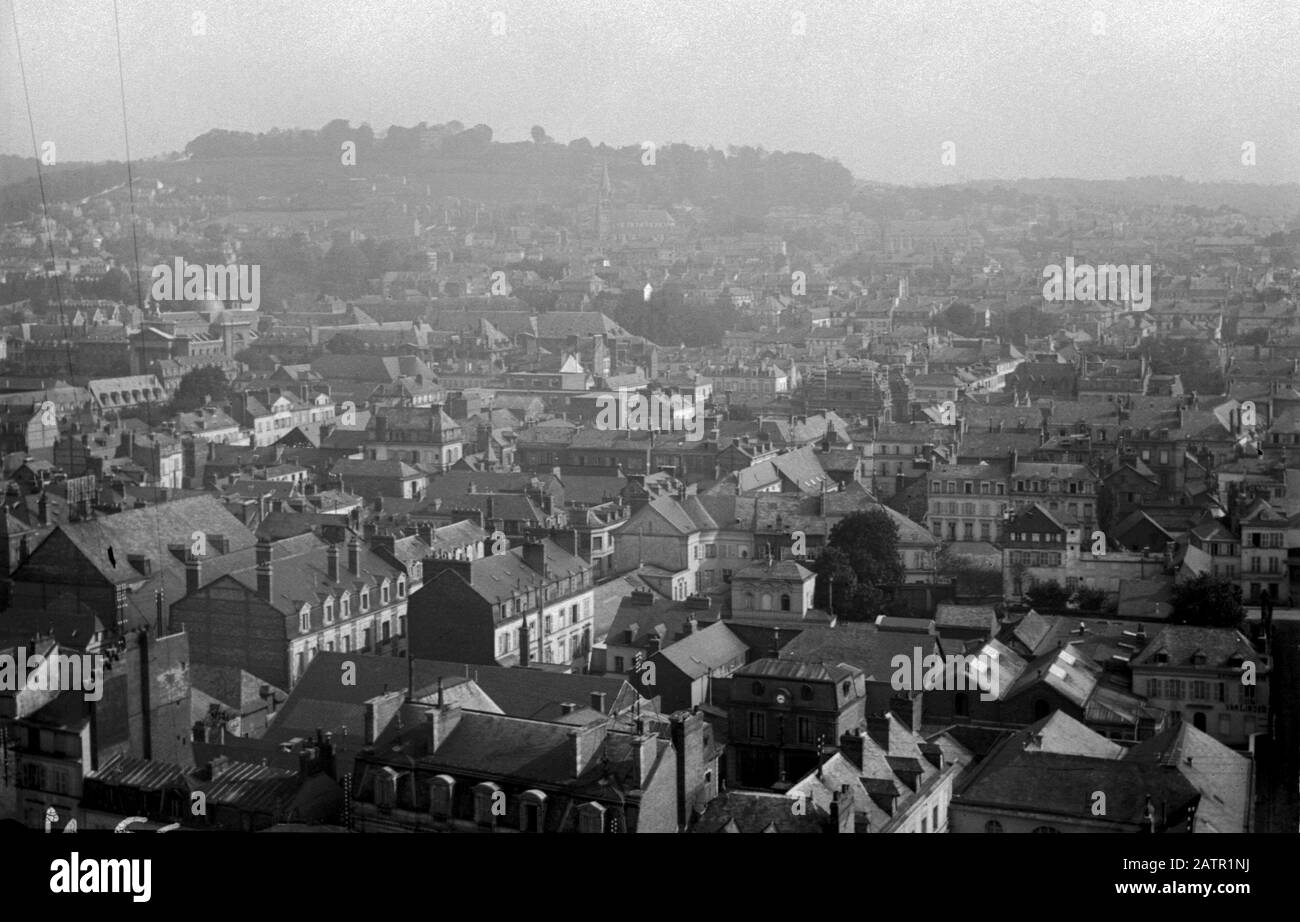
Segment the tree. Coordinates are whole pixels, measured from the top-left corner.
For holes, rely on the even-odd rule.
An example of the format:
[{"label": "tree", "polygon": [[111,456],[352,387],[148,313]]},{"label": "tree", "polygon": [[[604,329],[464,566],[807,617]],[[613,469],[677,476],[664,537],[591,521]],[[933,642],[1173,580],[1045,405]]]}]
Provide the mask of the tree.
[{"label": "tree", "polygon": [[827,547],[815,561],[813,568],[817,575],[814,599],[814,605],[819,608],[838,613],[852,608],[858,581],[846,554],[836,547]]},{"label": "tree", "polygon": [[958,596],[967,597],[976,597],[1001,596],[1003,592],[1002,574],[998,568],[982,566],[974,558],[952,552],[948,546],[939,552],[936,562],[937,572],[953,581]]},{"label": "tree", "polygon": [[1111,487],[1104,482],[1098,486],[1097,499],[1097,517],[1099,529],[1108,534],[1116,526],[1117,498]]},{"label": "tree", "polygon": [[531,129],[531,136],[534,143],[539,145],[548,143],[552,143],[553,139],[549,137],[543,127],[539,125],[534,125]]},{"label": "tree", "polygon": [[1240,586],[1233,581],[1204,574],[1174,587],[1172,597],[1173,613],[1170,620],[1174,623],[1212,627],[1240,627],[1245,617]]},{"label": "tree", "polygon": [[834,579],[834,613],[846,620],[869,620],[876,615],[893,587],[903,581],[903,570],[897,551],[898,534],[896,525],[884,511],[874,509],[854,513],[840,520],[831,530],[827,547],[817,561],[815,569],[819,576],[817,594],[818,604],[825,606],[829,600],[831,589],[830,582]]},{"label": "tree", "polygon": [[355,354],[367,352],[367,343],[355,334],[350,332],[342,332],[331,337],[325,344],[325,350],[333,354]]},{"label": "tree", "polygon": [[975,327],[975,314],[970,305],[960,302],[956,302],[946,307],[942,314],[944,326],[952,332],[962,335],[967,335],[973,332]]},{"label": "tree", "polygon": [[1074,596],[1074,600],[1080,611],[1093,612],[1099,612],[1107,608],[1108,596],[1103,590],[1084,587],[1077,590]]},{"label": "tree", "polygon": [[235,354],[235,359],[248,367],[253,373],[270,373],[275,371],[277,364],[273,359],[266,355],[250,348],[246,348]]},{"label": "tree", "polygon": [[1067,603],[1071,597],[1071,593],[1063,587],[1055,579],[1037,583],[1025,593],[1025,598],[1034,608],[1049,611],[1065,609]]},{"label": "tree", "polygon": [[214,402],[223,402],[229,398],[230,386],[225,374],[219,367],[208,366],[190,371],[182,377],[172,402],[172,409],[178,412],[188,412],[202,406],[210,400]]},{"label": "tree", "polygon": [[875,585],[893,585],[903,582],[903,570],[897,551],[898,535],[897,527],[887,513],[878,508],[850,514],[835,524],[829,536],[829,544],[844,551],[859,581]]}]

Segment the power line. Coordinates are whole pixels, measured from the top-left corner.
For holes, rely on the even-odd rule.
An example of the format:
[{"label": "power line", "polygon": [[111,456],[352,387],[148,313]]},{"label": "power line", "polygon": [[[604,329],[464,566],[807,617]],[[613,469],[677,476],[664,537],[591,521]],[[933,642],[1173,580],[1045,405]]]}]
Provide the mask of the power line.
[{"label": "power line", "polygon": [[[140,285],[141,275],[136,208],[134,196],[134,184],[127,115],[119,16],[117,0],[113,1],[113,10],[119,79],[119,88],[123,127],[129,206],[130,210],[135,276],[135,285],[137,308],[143,326],[144,308]],[[151,439],[159,450],[150,452],[158,462],[158,480],[162,479],[163,453],[157,445],[158,434],[153,428],[153,404],[150,389],[145,380],[140,389],[145,401],[146,422]],[[163,562],[165,550],[162,542],[158,514],[154,513],[155,546],[158,557],[160,587],[162,586]],[[182,446],[182,475],[184,464],[184,451]],[[155,486],[155,507],[159,487]],[[121,415],[119,411],[117,422],[121,423]],[[134,448],[134,437],[130,443]]]},{"label": "power line", "polygon": [[[28,86],[23,59],[14,3],[10,0],[11,19],[15,40],[19,68],[33,149],[39,191],[41,199],[43,223],[51,260],[60,324],[63,331],[70,379],[74,379],[71,340],[67,324],[57,266],[57,261],[48,211],[48,204],[44,184],[39,147],[36,136]],[[75,385],[75,379],[68,383]]]}]

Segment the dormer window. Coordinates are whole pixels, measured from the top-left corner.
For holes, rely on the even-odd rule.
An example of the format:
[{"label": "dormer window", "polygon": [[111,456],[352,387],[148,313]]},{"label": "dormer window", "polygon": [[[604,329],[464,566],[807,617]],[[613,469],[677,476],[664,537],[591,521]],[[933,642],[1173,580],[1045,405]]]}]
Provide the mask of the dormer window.
[{"label": "dormer window", "polygon": [[333,599],[326,599],[323,604],[324,620],[324,624],[331,624],[334,620],[334,603]]},{"label": "dormer window", "polygon": [[474,787],[474,818],[476,823],[483,825],[495,825],[496,817],[504,813],[505,795],[498,785],[492,782],[483,782]]},{"label": "dormer window", "polygon": [[520,797],[520,812],[519,827],[521,832],[539,833],[543,831],[545,818],[546,794],[536,789],[532,789],[523,793]]},{"label": "dormer window", "polygon": [[578,833],[593,834],[605,833],[605,825],[606,807],[592,800],[578,808]]},{"label": "dormer window", "polygon": [[390,601],[390,589],[389,585],[386,581],[381,587],[381,605],[388,605]]},{"label": "dormer window", "polygon": [[436,818],[447,818],[451,817],[455,785],[455,781],[451,776],[443,774],[435,777],[430,784],[430,803],[431,811]]},{"label": "dormer window", "polygon": [[1167,664],[1169,661],[1169,656],[1168,652],[1164,650],[1160,650],[1155,653],[1153,657],[1154,662],[1162,664]]},{"label": "dormer window", "polygon": [[304,606],[300,613],[300,631],[304,633],[310,631],[310,607]]},{"label": "dormer window", "polygon": [[370,594],[368,589],[361,591],[360,599],[361,611],[366,613],[370,608]]},{"label": "dormer window", "polygon": [[406,598],[406,581],[404,577],[399,577],[397,584],[397,592],[398,598]]},{"label": "dormer window", "polygon": [[345,593],[340,597],[339,610],[339,615],[341,619],[347,619],[351,615],[350,595]]},{"label": "dormer window", "polygon": [[390,767],[385,766],[376,774],[374,794],[376,805],[382,809],[390,809],[395,805],[397,788],[398,773]]}]

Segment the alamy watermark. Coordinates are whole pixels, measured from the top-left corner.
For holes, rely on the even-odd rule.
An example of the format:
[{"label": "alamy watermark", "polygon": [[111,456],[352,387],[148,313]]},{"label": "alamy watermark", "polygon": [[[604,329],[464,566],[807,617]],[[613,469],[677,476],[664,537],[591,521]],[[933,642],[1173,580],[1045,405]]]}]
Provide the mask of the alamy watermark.
[{"label": "alamy watermark", "polygon": [[1043,299],[1050,301],[1087,301],[1092,300],[1129,301],[1134,311],[1145,311],[1150,307],[1152,285],[1150,265],[1076,265],[1073,257],[1067,257],[1064,268],[1054,263],[1045,267],[1042,274],[1047,281],[1043,287]]},{"label": "alamy watermark", "polygon": [[98,702],[103,697],[104,658],[101,654],[57,653],[47,656],[37,653],[28,654],[26,647],[18,648],[0,653],[0,691],[14,692],[27,691],[82,691],[87,701]]},{"label": "alamy watermark", "polygon": [[975,654],[928,654],[918,645],[910,654],[904,653],[896,654],[891,660],[891,687],[897,691],[979,691],[982,701],[998,700],[1000,688],[1000,675],[997,666],[997,652],[990,647]]},{"label": "alamy watermark", "polygon": [[595,419],[595,428],[607,431],[617,430],[673,432],[685,432],[687,441],[698,441],[703,438],[705,420],[701,403],[694,396],[680,393],[668,395],[658,391],[648,396],[632,391],[622,390],[617,393],[599,395],[596,399],[599,410]]},{"label": "alamy watermark", "polygon": [[151,296],[157,301],[200,301],[214,299],[221,301],[241,302],[251,310],[257,310],[260,305],[260,266],[234,264],[212,265],[188,264],[178,256],[172,265],[162,263],[155,265],[151,271]]}]

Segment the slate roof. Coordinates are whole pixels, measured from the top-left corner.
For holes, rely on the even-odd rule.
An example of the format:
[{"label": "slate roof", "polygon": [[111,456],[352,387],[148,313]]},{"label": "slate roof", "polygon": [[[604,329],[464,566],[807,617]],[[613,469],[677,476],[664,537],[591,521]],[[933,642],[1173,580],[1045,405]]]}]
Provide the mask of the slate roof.
[{"label": "slate roof", "polygon": [[759,791],[732,791],[722,793],[709,803],[700,819],[690,831],[703,834],[724,833],[785,833],[816,834],[825,833],[830,818],[820,806],[811,805],[803,816],[792,811],[791,800],[786,795]]},{"label": "slate roof", "polygon": [[785,679],[795,681],[813,681],[836,682],[862,674],[862,670],[847,663],[832,664],[800,660],[765,658],[749,663],[735,674],[747,678],[758,678]]},{"label": "slate roof", "polygon": [[749,647],[722,622],[717,622],[661,649],[657,655],[668,661],[691,680],[706,675],[713,670],[738,659],[743,659]]},{"label": "slate roof", "polygon": [[[1143,648],[1131,661],[1131,666],[1182,668],[1191,667],[1197,654],[1204,654],[1206,661],[1203,668],[1240,668],[1241,662],[1254,662],[1263,670],[1268,669],[1268,660],[1257,652],[1244,635],[1234,628],[1201,627],[1190,625],[1165,625],[1151,637]],[[1157,653],[1165,653],[1168,657],[1167,663],[1161,664],[1155,658]]]},{"label": "slate roof", "polygon": [[[473,590],[488,603],[494,605],[517,594],[520,586],[536,589],[542,585],[544,579],[523,560],[523,546],[517,546],[500,555],[492,555],[470,562],[466,565],[470,575],[467,581]],[[543,545],[547,570],[551,579],[566,573],[577,573],[591,568],[586,562],[562,549],[550,539],[543,539]],[[425,588],[443,572],[459,573],[455,568],[440,571],[436,563],[431,563],[425,570]]]},{"label": "slate roof", "polygon": [[1122,756],[1126,760],[1174,768],[1202,794],[1197,811],[1194,832],[1246,832],[1252,806],[1251,799],[1253,764],[1250,758],[1225,746],[1187,722],[1180,722],[1126,750]]},{"label": "slate roof", "polygon": [[781,649],[781,656],[800,661],[843,663],[859,668],[869,681],[891,681],[894,672],[893,658],[900,655],[911,658],[919,647],[923,655],[940,652],[936,637],[919,635],[913,631],[897,631],[873,624],[854,622],[842,622],[833,627],[823,624],[812,624]]}]

